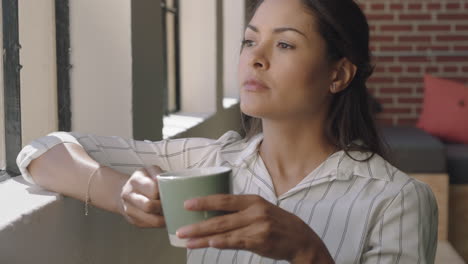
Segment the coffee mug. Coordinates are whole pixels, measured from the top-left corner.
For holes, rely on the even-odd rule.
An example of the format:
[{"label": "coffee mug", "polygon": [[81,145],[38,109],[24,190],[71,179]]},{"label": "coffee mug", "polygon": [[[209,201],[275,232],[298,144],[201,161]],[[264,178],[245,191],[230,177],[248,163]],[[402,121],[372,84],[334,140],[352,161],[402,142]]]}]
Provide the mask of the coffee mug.
[{"label": "coffee mug", "polygon": [[157,176],[158,183],[164,216],[168,232],[171,245],[178,247],[186,247],[186,239],[181,239],[176,236],[176,232],[180,227],[192,224],[206,220],[212,217],[221,215],[226,213],[221,211],[189,211],[184,208],[184,202],[191,199],[216,194],[227,194],[231,193],[231,176],[232,170],[227,167],[208,167],[204,168],[190,169],[170,172],[164,172]]}]

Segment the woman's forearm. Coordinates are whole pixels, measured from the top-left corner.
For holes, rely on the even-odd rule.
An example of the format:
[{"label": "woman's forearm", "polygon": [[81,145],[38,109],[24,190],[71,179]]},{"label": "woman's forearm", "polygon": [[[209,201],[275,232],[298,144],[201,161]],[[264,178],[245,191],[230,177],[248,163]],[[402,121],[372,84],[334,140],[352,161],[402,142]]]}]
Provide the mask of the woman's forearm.
[{"label": "woman's forearm", "polygon": [[[35,182],[43,188],[69,196],[85,202],[88,185],[89,176],[100,166],[99,163],[92,159],[81,146],[73,143],[62,143],[52,148],[38,158],[32,161],[27,168]],[[116,213],[121,213],[120,202],[120,193],[122,188],[129,176],[107,167],[102,167],[96,171],[91,180],[89,194],[92,205]]]}]

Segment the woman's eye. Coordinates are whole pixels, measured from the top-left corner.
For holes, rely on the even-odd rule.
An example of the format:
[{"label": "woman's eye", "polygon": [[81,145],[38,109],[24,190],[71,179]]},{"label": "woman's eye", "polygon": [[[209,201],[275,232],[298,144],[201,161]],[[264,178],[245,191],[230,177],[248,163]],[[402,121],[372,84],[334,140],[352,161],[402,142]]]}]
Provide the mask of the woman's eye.
[{"label": "woman's eye", "polygon": [[242,47],[249,47],[253,46],[254,42],[251,40],[243,40],[242,43]]},{"label": "woman's eye", "polygon": [[293,46],[283,42],[279,42],[281,43],[278,43],[278,47],[282,49],[291,49],[295,48]]}]

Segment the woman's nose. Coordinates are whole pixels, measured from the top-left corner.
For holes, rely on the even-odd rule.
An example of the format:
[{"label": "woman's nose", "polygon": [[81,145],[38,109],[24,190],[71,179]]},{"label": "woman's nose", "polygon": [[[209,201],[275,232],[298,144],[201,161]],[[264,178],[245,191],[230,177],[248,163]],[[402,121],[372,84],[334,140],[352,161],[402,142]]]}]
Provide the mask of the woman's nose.
[{"label": "woman's nose", "polygon": [[253,68],[258,69],[264,70],[268,69],[270,65],[268,60],[262,52],[256,51],[257,52],[253,52],[251,59],[250,64]]}]

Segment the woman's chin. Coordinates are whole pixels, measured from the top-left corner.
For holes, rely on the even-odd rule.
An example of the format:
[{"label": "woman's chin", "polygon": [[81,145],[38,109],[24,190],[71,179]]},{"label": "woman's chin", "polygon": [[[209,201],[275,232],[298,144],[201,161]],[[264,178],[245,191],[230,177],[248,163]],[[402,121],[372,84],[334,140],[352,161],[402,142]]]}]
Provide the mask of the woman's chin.
[{"label": "woman's chin", "polygon": [[244,114],[252,117],[261,118],[264,116],[265,112],[266,111],[257,105],[254,105],[243,103],[241,99],[240,106],[241,112],[244,113]]}]

